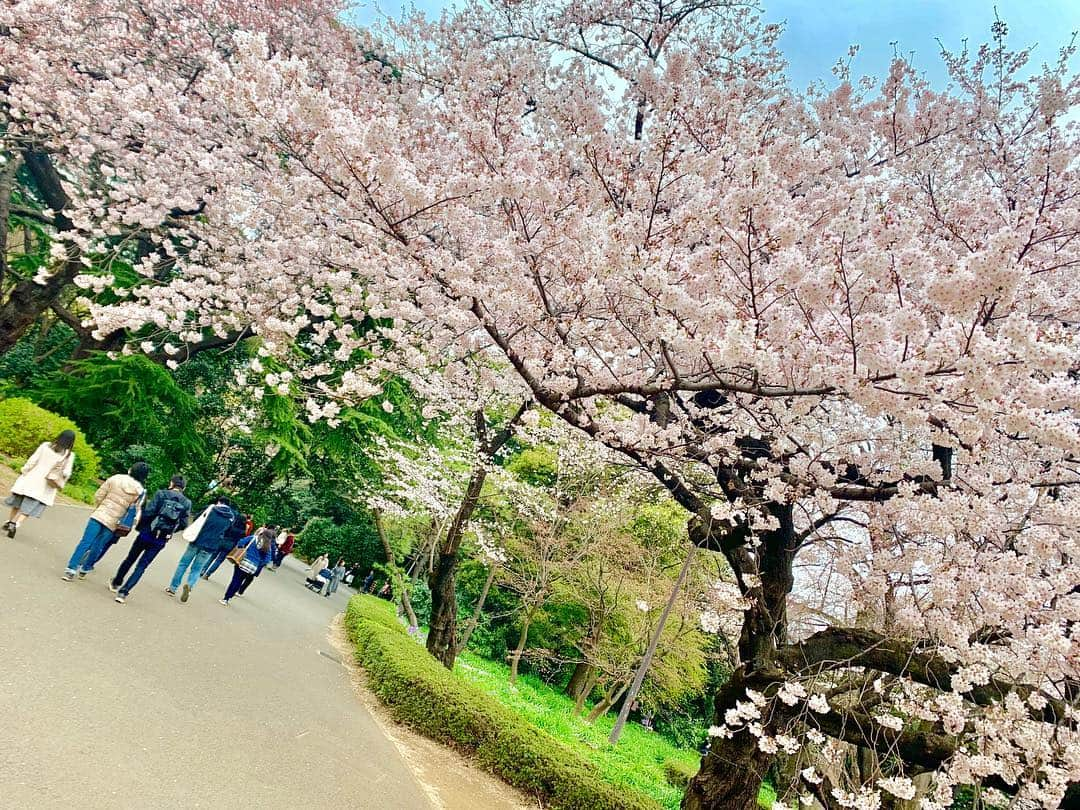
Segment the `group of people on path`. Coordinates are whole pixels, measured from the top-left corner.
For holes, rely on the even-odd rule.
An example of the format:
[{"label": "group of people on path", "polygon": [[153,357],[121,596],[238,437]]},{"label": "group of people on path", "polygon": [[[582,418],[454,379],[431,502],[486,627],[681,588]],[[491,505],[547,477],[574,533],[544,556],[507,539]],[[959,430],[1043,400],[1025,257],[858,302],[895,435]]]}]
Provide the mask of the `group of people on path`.
[{"label": "group of people on path", "polygon": [[[294,547],[295,536],[271,524],[255,530],[251,521],[227,496],[220,496],[192,520],[192,501],[185,495],[186,481],[182,475],[174,475],[167,488],[156,491],[147,503],[145,484],[151,470],[145,462],[137,462],[126,472],[109,477],[95,492],[95,507],[61,577],[67,582],[85,578],[119,539],[133,533],[132,547],[108,584],[117,602],[123,605],[154,559],[178,531],[188,544],[165,591],[185,603],[200,579],[208,580],[227,558],[234,563],[232,578],[220,602],[227,607],[235,597],[241,596],[266,567],[276,570]],[[12,509],[4,528],[11,539],[27,517],[41,517],[71,476],[74,464],[74,431],[63,431],[54,441],[42,443],[24,465],[5,503]]]},{"label": "group of people on path", "polygon": [[[331,594],[336,592],[340,583],[344,580],[348,571],[344,558],[340,558],[334,567],[330,567],[328,555],[323,554],[314,560],[308,570],[312,573],[308,580],[309,585],[318,586],[318,592],[322,592],[328,599]],[[325,579],[325,586],[321,581]]]}]

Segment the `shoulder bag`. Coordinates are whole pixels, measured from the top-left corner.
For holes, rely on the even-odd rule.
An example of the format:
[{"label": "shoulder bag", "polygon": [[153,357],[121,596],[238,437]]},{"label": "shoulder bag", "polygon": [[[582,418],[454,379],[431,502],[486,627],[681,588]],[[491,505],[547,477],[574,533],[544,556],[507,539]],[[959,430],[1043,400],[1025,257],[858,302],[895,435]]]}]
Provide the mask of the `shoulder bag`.
[{"label": "shoulder bag", "polygon": [[182,538],[189,543],[195,541],[198,537],[206,521],[208,515],[212,507],[207,507],[182,533]]},{"label": "shoulder bag", "polygon": [[231,563],[238,566],[242,563],[246,556],[247,551],[252,543],[256,541],[253,537],[248,543],[242,546],[238,546],[228,553],[226,557]]},{"label": "shoulder bag", "polygon": [[145,497],[145,489],[129,507],[123,517],[118,523],[114,533],[118,538],[127,536],[132,531],[139,508]]},{"label": "shoulder bag", "polygon": [[55,463],[46,476],[46,482],[50,485],[57,489],[62,489],[68,480],[64,474],[65,467],[71,451],[66,451],[62,457]]}]

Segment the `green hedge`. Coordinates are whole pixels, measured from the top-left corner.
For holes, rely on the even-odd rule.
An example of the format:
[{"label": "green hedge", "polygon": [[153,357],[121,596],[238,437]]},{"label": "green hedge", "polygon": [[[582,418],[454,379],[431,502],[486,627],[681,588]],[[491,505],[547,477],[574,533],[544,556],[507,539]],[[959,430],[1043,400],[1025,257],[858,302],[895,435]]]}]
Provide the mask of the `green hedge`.
[{"label": "green hedge", "polygon": [[673,786],[681,789],[685,789],[693,778],[698,773],[699,766],[693,766],[674,758],[670,758],[664,761],[663,766],[665,776],[669,783]]},{"label": "green hedge", "polygon": [[659,810],[659,806],[647,797],[631,794],[603,781],[593,766],[542,730],[530,724],[436,662],[396,621],[390,603],[362,594],[351,599],[346,615],[346,629],[356,648],[356,658],[368,673],[373,689],[398,719],[425,735],[473,755],[486,768],[522,791],[542,797],[546,805],[557,810]]},{"label": "green hedge", "polygon": [[76,434],[74,449],[76,458],[73,475],[65,489],[65,494],[84,500],[89,500],[98,486],[99,460],[96,452],[86,441],[81,431],[74,422],[44,409],[23,398],[0,399],[0,453],[11,456],[19,466],[31,455],[42,442],[52,440],[62,431],[68,429],[74,430]]}]

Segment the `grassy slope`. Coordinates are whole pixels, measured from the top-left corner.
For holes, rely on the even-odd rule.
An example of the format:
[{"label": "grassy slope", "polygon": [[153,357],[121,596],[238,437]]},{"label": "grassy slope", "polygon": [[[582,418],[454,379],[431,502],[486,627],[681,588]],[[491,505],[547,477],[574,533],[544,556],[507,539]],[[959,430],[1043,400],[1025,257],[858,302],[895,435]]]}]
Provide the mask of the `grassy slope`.
[{"label": "grassy slope", "polygon": [[609,745],[607,739],[615,719],[613,713],[602,717],[593,726],[572,715],[573,702],[530,675],[520,677],[516,686],[509,685],[509,671],[507,666],[466,653],[458,659],[455,672],[493,696],[501,703],[578,751],[597,766],[606,780],[614,784],[630,787],[652,798],[665,807],[674,810],[679,807],[683,791],[667,783],[663,768],[664,760],[676,759],[691,767],[696,772],[700,758],[696,752],[678,749],[665,738],[636,724],[628,724],[617,747]]}]

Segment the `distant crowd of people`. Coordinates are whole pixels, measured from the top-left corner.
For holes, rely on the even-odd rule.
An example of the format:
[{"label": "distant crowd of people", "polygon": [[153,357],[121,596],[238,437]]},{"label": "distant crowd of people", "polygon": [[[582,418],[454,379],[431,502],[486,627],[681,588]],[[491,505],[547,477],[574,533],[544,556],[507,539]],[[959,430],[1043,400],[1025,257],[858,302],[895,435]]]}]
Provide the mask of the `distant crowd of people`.
[{"label": "distant crowd of people", "polygon": [[[232,577],[219,603],[228,606],[233,599],[244,594],[256,578],[268,567],[275,571],[294,548],[295,535],[272,524],[257,528],[228,496],[222,495],[193,518],[192,501],[185,495],[186,481],[182,475],[173,475],[167,488],[157,490],[148,500],[145,485],[151,469],[145,462],[137,462],[127,472],[111,476],[96,490],[95,507],[61,577],[67,582],[85,578],[122,537],[133,536],[131,547],[109,584],[117,603],[124,604],[155,558],[176,533],[188,542],[166,591],[186,603],[199,580],[209,580],[226,559],[233,563]],[[27,517],[41,517],[73,474],[75,432],[66,429],[51,442],[42,443],[24,465],[5,502],[11,509],[3,528],[12,539]],[[345,575],[344,560],[331,569],[326,596],[334,592]]]}]

